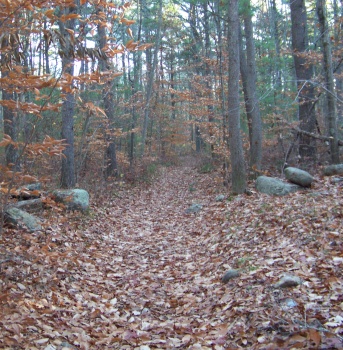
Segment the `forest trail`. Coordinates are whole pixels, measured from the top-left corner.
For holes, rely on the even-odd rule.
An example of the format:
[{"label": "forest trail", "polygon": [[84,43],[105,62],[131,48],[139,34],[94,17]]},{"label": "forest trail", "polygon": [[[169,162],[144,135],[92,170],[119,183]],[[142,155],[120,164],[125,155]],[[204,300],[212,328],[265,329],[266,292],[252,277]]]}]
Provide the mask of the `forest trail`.
[{"label": "forest trail", "polygon": [[[223,189],[215,174],[200,174],[191,161],[186,161],[181,166],[163,167],[152,183],[131,187],[117,187],[106,197],[112,200],[93,206],[90,215],[81,220],[70,213],[61,212],[44,234],[30,234],[8,231],[4,238],[7,255],[10,251],[15,258],[1,265],[0,324],[0,349],[32,349],[59,350],[67,346],[84,349],[283,349],[288,349],[296,344],[298,348],[339,349],[341,345],[340,327],[343,251],[341,238],[335,233],[342,232],[342,194],[339,185],[321,182],[316,185],[327,190],[320,201],[309,193],[297,193],[289,197],[271,197],[255,193],[250,196],[229,197],[221,203],[214,200]],[[278,289],[272,288],[283,273],[290,273],[303,279],[304,284],[294,288]],[[220,281],[226,270],[240,269],[240,276],[225,284]],[[186,210],[193,203],[202,204],[202,209],[197,213],[186,214]]]},{"label": "forest trail", "polygon": [[[211,205],[224,206],[215,203],[216,187],[211,176],[198,173],[192,163],[185,162],[183,167],[162,167],[158,180],[146,188],[137,188],[130,195],[118,201],[114,200],[112,208],[107,210],[104,220],[97,218],[97,223],[88,229],[92,235],[92,230],[98,232],[98,221],[106,233],[102,234],[103,244],[97,248],[98,261],[106,259],[110,266],[107,277],[112,277],[116,289],[117,307],[130,313],[132,327],[137,321],[137,327],[144,325],[145,331],[155,334],[153,343],[164,348],[175,348],[186,346],[195,334],[220,332],[214,324],[218,323],[208,319],[208,312],[202,304],[203,297],[207,299],[206,307],[210,306],[212,298],[217,298],[214,288],[222,288],[220,278],[222,273],[215,262],[215,256],[204,240],[216,228],[206,226],[203,213],[187,214],[186,210],[192,203],[199,203],[205,208]],[[206,320],[202,320],[202,315],[206,315]],[[214,322],[212,327],[209,322]]]}]

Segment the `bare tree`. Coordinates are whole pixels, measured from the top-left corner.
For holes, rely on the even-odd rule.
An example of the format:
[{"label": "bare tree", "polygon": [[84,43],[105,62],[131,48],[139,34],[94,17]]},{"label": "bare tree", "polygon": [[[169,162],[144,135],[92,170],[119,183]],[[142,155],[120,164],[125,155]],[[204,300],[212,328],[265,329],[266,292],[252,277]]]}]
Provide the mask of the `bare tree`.
[{"label": "bare tree", "polygon": [[[113,79],[109,78],[106,82],[103,88],[102,95],[103,102],[106,115],[108,119],[108,124],[107,131],[105,134],[107,146],[106,145],[105,160],[105,167],[104,172],[105,178],[116,175],[117,171],[116,145],[112,131],[113,127],[114,119],[114,95],[112,90],[113,88]],[[106,33],[106,23],[102,20],[101,16],[102,12],[102,8],[98,8],[99,21],[98,26],[99,48],[101,50],[101,54],[99,60],[99,67],[101,72],[110,71],[110,63],[104,51],[106,45],[108,40]]]},{"label": "bare tree", "polygon": [[[305,131],[308,133],[313,133],[316,129],[316,121],[314,105],[314,87],[311,81],[313,69],[312,65],[307,62],[304,56],[304,54],[308,48],[307,15],[306,11],[305,0],[292,0],[290,2],[292,31],[292,41],[293,55],[296,75],[298,92],[298,112],[300,124],[300,129]],[[302,160],[304,160],[308,158],[314,160],[316,157],[316,143],[314,138],[309,137],[305,134],[301,133],[299,136],[299,153]]]},{"label": "bare tree", "polygon": [[230,0],[228,6],[228,26],[229,64],[228,100],[228,113],[229,135],[229,141],[230,155],[232,170],[232,192],[238,194],[243,193],[246,189],[246,174],[240,126],[239,84],[240,69],[239,48],[239,28],[238,5],[238,0]]},{"label": "bare tree", "polygon": [[245,1],[245,9],[243,13],[244,31],[246,50],[246,57],[243,48],[242,37],[241,35],[240,54],[240,68],[244,89],[245,101],[245,105],[249,129],[250,151],[250,168],[253,170],[261,170],[262,152],[262,125],[256,83],[257,79],[255,53],[255,47],[253,34],[252,13],[250,2],[250,0]]},{"label": "bare tree", "polygon": [[144,156],[148,125],[150,112],[150,105],[153,91],[153,87],[155,72],[157,66],[158,60],[158,54],[161,41],[162,14],[162,9],[163,5],[162,0],[159,0],[159,7],[157,16],[158,20],[158,25],[156,31],[156,35],[154,51],[153,60],[148,77],[148,80],[145,100],[144,115],[143,125],[142,132],[142,146],[141,150],[142,156]]},{"label": "bare tree", "polygon": [[333,75],[332,59],[331,50],[329,31],[327,20],[326,10],[326,6],[324,0],[317,0],[317,14],[319,22],[319,26],[321,37],[322,47],[324,66],[324,71],[326,94],[328,111],[327,116],[328,125],[330,140],[330,149],[331,159],[332,163],[339,163],[339,154],[337,126],[337,111],[336,104],[335,87]]},{"label": "bare tree", "polygon": [[[61,176],[61,186],[64,188],[70,188],[75,186],[74,151],[74,120],[75,98],[73,90],[74,58],[74,39],[73,34],[75,27],[75,16],[70,16],[68,20],[64,21],[59,21],[59,26],[62,39],[60,43],[61,48],[62,70],[65,82],[63,85],[62,92],[64,96],[62,107],[62,137],[67,145],[63,152]],[[60,14],[65,16],[76,14],[76,4],[66,7],[60,9]]]}]

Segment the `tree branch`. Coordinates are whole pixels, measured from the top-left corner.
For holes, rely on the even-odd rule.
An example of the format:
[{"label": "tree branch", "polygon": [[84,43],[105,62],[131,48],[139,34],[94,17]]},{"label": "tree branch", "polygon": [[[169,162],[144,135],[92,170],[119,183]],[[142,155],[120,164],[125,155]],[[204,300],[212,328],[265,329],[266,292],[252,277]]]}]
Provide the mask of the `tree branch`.
[{"label": "tree branch", "polygon": [[[301,134],[318,139],[325,141],[331,141],[332,139],[332,137],[323,135],[321,135],[309,132],[302,130],[301,129],[297,127],[291,126],[292,129],[298,133]],[[343,146],[343,142],[342,140],[338,140],[338,144],[339,146]]]}]

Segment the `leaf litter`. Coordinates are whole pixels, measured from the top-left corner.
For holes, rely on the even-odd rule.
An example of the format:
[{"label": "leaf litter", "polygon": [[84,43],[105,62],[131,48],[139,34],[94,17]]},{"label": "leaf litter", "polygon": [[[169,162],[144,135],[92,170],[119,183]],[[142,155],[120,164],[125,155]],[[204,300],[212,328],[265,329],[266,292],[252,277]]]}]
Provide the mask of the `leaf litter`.
[{"label": "leaf litter", "polygon": [[[0,254],[1,269],[0,318],[0,349],[141,349],[343,349],[343,288],[342,279],[343,257],[342,225],[343,213],[342,186],[324,179],[318,180],[312,189],[282,197],[272,197],[254,192],[250,196],[242,195],[215,201],[223,189],[213,174],[200,174],[190,166],[162,168],[159,175],[151,185],[117,187],[105,197],[98,198],[89,215],[81,218],[71,213],[49,213],[49,224],[44,233],[29,234],[9,228],[3,236]],[[285,275],[295,276],[303,283],[287,288],[277,288],[277,282]],[[238,270],[239,274],[223,283],[222,278],[228,270]],[[201,203],[201,211],[187,213],[187,209],[194,203]]]}]

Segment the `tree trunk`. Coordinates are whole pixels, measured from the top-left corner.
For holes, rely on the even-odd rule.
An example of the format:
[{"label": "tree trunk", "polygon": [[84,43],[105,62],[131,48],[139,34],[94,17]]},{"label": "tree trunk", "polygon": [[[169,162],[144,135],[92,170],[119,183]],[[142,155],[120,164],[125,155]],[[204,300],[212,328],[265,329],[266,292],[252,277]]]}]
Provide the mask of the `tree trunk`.
[{"label": "tree trunk", "polygon": [[[66,83],[62,88],[62,91],[64,98],[62,105],[62,137],[67,145],[63,153],[62,161],[61,182],[62,188],[71,188],[75,186],[74,152],[74,113],[75,103],[76,103],[72,85],[73,83],[71,79],[69,84]],[[61,43],[62,63],[62,69],[63,75],[67,78],[73,77],[74,71],[74,61],[73,56],[74,46],[68,30],[74,31],[75,25],[75,20],[72,19],[65,22],[59,21],[60,31],[64,38],[64,43]],[[76,6],[70,6],[72,7],[67,7],[60,10],[61,15],[76,14]]]},{"label": "tree trunk", "polygon": [[[215,100],[214,99],[212,88],[212,82],[211,67],[209,63],[211,56],[210,28],[209,17],[210,13],[208,9],[208,5],[206,1],[203,6],[204,16],[204,21],[205,43],[205,58],[206,58],[204,71],[205,75],[204,79],[205,81],[207,98],[211,100]],[[213,104],[208,104],[207,107],[208,112],[209,132],[209,136],[211,141],[210,145],[211,151],[211,158],[215,158],[214,148],[214,144],[212,142],[214,126],[214,113]]]},{"label": "tree trunk", "polygon": [[[49,42],[50,41],[46,40],[44,42],[44,50],[45,68],[45,72],[46,74],[50,74],[50,68],[49,51]],[[47,28],[47,22],[44,18],[44,30],[48,29]]]},{"label": "tree trunk", "polygon": [[245,95],[245,106],[249,125],[250,155],[250,167],[252,171],[256,173],[256,170],[261,170],[262,154],[262,124],[256,86],[257,76],[256,71],[255,48],[253,33],[252,15],[251,11],[250,0],[246,2],[246,7],[243,16],[245,33],[247,58],[246,59],[242,47],[242,42],[240,45],[241,50],[240,51],[241,72],[243,84],[245,87],[244,91]]},{"label": "tree trunk", "polygon": [[[221,8],[222,8],[220,0],[216,0],[215,7],[216,14],[215,19],[216,28],[218,37],[216,45],[217,55],[217,61],[219,76],[219,90],[218,97],[220,101],[220,113],[222,120],[222,143],[224,144],[225,150],[228,149],[228,114],[226,110],[226,94],[224,84],[225,79],[224,64],[223,51],[225,46],[222,38],[223,36],[222,21],[220,20],[221,16]],[[227,188],[229,184],[228,159],[226,152],[223,155],[223,163],[222,167],[223,181],[223,185]]]},{"label": "tree trunk", "polygon": [[150,104],[153,91],[153,87],[155,72],[157,66],[158,60],[158,54],[161,41],[162,14],[162,9],[163,5],[162,0],[159,0],[159,8],[157,17],[158,19],[158,25],[156,31],[156,38],[155,43],[153,60],[152,65],[150,69],[148,81],[146,94],[146,98],[144,110],[144,118],[142,132],[142,140],[141,155],[144,156],[148,125],[150,112]]},{"label": "tree trunk", "polygon": [[[5,134],[11,137],[12,141],[17,142],[17,119],[13,110],[13,109],[3,106],[4,133]],[[16,171],[20,171],[20,164],[19,159],[18,148],[13,145],[14,144],[10,144],[5,147],[5,154],[6,166]],[[8,100],[13,100],[13,93],[6,91],[4,88],[2,91],[2,98],[4,101]],[[7,71],[6,74],[2,73],[3,78],[7,76]]]},{"label": "tree trunk", "polygon": [[[315,111],[313,103],[315,97],[313,84],[311,82],[313,68],[311,64],[307,63],[305,58],[301,55],[308,49],[307,18],[305,3],[305,0],[294,0],[290,2],[292,29],[292,44],[298,92],[298,112],[300,124],[300,129],[312,133],[316,131],[316,122]],[[306,159],[315,160],[316,156],[316,146],[315,139],[309,137],[304,134],[299,134],[299,153],[302,161],[305,161]]]},{"label": "tree trunk", "polygon": [[[189,21],[191,29],[192,39],[192,43],[190,48],[192,57],[191,60],[191,64],[195,67],[195,71],[197,75],[201,74],[200,66],[201,62],[202,38],[198,30],[197,12],[197,8],[196,3],[190,3],[189,17]],[[201,135],[201,129],[200,127],[201,119],[196,117],[194,127],[192,130],[193,132],[192,139],[195,140],[196,152],[199,153],[202,151],[203,141]],[[192,74],[190,74],[189,87],[193,94],[195,100],[197,97],[197,93],[190,82]]]},{"label": "tree trunk", "polygon": [[[4,134],[8,134],[15,143],[17,140],[17,119],[15,115],[14,110],[6,106],[3,106],[3,112]],[[14,170],[19,171],[20,167],[18,149],[14,145],[10,144],[5,147],[5,156],[6,166],[10,167]],[[10,65],[9,59],[5,53],[1,53],[1,76],[4,80],[8,79],[8,71],[6,67],[9,63]],[[2,88],[2,101],[14,101],[14,94],[11,90],[10,86],[6,88]],[[6,36],[4,36],[1,43],[1,48],[5,52],[9,45],[9,42]]]},{"label": "tree trunk", "polygon": [[[104,174],[106,179],[112,176],[117,175],[117,166],[116,147],[115,140],[113,135],[114,111],[114,95],[112,90],[113,80],[109,78],[105,83],[102,93],[102,95],[104,110],[108,119],[107,131],[109,131],[105,133],[106,144],[105,159],[105,165]],[[99,48],[102,52],[107,43],[106,28],[101,20],[98,26]],[[99,67],[101,72],[107,71],[111,69],[109,62],[107,58],[99,58]],[[102,10],[101,6],[98,10],[99,14]],[[100,57],[105,57],[105,53]]]},{"label": "tree trunk", "polygon": [[[282,71],[280,66],[281,58],[280,30],[279,29],[279,15],[276,3],[276,0],[271,0],[271,9],[272,29],[273,39],[274,39],[276,59],[275,64],[275,72],[273,81],[274,85],[276,88],[276,90],[281,89],[282,81]],[[276,96],[276,91],[274,94],[274,102],[277,103]]]},{"label": "tree trunk", "polygon": [[239,54],[239,29],[238,6],[238,0],[229,0],[228,18],[229,32],[228,38],[229,62],[228,102],[228,113],[229,135],[229,143],[232,172],[232,189],[233,193],[240,194],[246,190],[246,176],[243,149],[240,126],[240,115],[239,92],[239,77],[240,73]]},{"label": "tree trunk", "polygon": [[337,117],[336,100],[335,87],[333,75],[332,60],[330,40],[329,30],[327,20],[326,10],[326,6],[324,0],[317,0],[317,14],[319,22],[319,27],[321,36],[322,48],[324,64],[324,72],[327,103],[328,110],[327,117],[329,131],[330,141],[330,146],[331,162],[335,164],[339,164],[339,152],[337,130]]},{"label": "tree trunk", "polygon": [[[342,31],[343,33],[343,20],[342,22],[343,14],[343,0],[337,1],[339,0],[334,0],[333,4],[334,16],[334,37],[335,43],[334,45],[336,52],[342,52],[343,50]],[[343,100],[343,58],[342,56],[335,65],[334,70],[336,86],[336,93],[341,100]],[[337,122],[342,128],[343,124],[343,103],[336,103],[338,119]],[[338,137],[342,137],[342,129]]]}]

